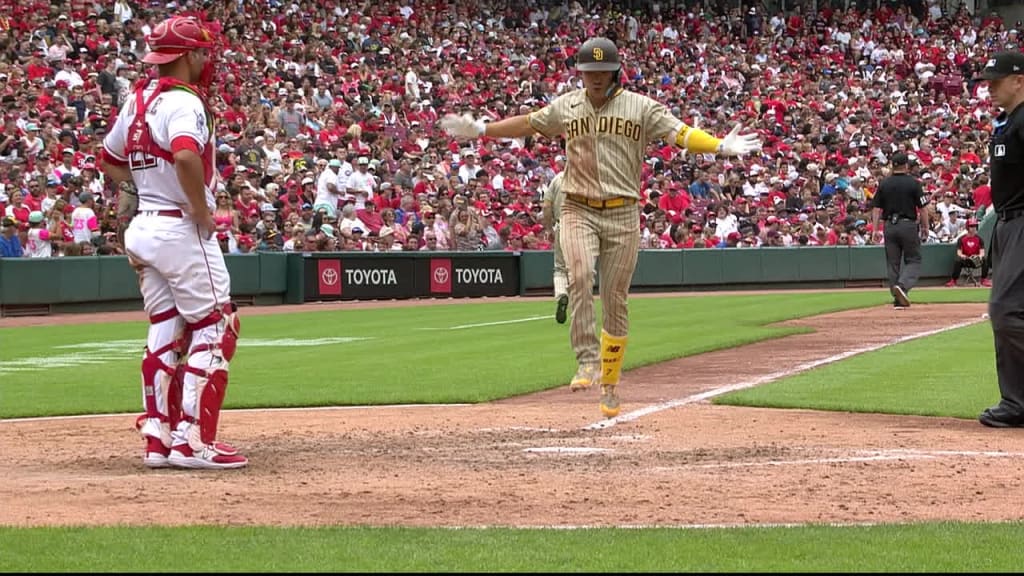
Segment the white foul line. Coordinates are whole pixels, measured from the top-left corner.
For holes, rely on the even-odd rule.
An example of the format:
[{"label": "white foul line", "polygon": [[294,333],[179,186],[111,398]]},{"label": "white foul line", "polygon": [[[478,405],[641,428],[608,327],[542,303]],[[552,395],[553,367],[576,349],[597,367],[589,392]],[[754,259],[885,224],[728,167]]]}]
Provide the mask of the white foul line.
[{"label": "white foul line", "polygon": [[974,319],[949,326],[900,337],[884,342],[851,350],[824,358],[804,363],[791,368],[689,396],[652,405],[586,426],[583,430],[597,430],[609,428],[619,423],[635,421],[645,416],[666,410],[706,400],[720,395],[761,385],[865,353],[879,350],[886,347],[917,339],[926,337],[961,328],[978,323],[982,319]]},{"label": "white foul line", "polygon": [[861,451],[856,452],[863,455],[817,458],[739,462],[727,462],[666,467],[653,467],[646,470],[657,472],[676,472],[686,469],[711,469],[786,466],[802,466],[826,464],[840,464],[866,462],[920,460],[928,460],[952,457],[977,458],[1024,458],[1024,453],[1016,452],[970,451],[942,451],[894,449],[896,450]]},{"label": "white foul line", "polygon": [[460,325],[448,327],[433,327],[417,328],[417,330],[428,330],[432,331],[441,330],[459,330],[471,328],[494,326],[521,323],[540,320],[554,319],[554,315],[545,315],[509,320],[491,322]]}]

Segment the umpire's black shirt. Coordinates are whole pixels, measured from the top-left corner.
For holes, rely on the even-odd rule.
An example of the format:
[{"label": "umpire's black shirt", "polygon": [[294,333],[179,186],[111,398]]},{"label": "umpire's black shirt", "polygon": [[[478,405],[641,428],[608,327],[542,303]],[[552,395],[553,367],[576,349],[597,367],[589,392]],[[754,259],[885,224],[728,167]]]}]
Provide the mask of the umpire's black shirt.
[{"label": "umpire's black shirt", "polygon": [[894,215],[908,219],[917,220],[917,208],[926,205],[928,200],[920,183],[915,177],[905,173],[896,173],[883,179],[879,186],[873,199],[873,207],[882,209],[882,218],[889,222]]},{"label": "umpire's black shirt", "polygon": [[1024,105],[1020,105],[1007,115],[1003,124],[998,123],[993,131],[989,149],[991,168],[991,190],[993,206],[997,212],[1024,209]]}]

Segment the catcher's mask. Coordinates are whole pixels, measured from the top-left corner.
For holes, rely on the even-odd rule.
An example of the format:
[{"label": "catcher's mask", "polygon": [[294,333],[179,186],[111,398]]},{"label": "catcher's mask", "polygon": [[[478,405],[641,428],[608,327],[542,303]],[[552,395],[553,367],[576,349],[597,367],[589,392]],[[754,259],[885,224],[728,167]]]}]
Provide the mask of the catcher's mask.
[{"label": "catcher's mask", "polygon": [[142,58],[143,62],[151,64],[164,64],[169,63],[196,49],[207,49],[207,59],[198,82],[199,88],[207,92],[214,78],[217,42],[211,31],[195,18],[175,16],[167,19],[158,24],[146,39],[150,51]]}]

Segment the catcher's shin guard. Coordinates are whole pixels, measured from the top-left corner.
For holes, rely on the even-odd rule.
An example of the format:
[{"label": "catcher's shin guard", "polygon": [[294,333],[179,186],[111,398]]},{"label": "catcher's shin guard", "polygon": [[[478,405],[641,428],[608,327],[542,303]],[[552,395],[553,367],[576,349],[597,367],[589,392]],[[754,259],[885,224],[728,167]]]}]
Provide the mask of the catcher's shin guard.
[{"label": "catcher's shin guard", "polygon": [[603,415],[610,418],[619,415],[619,401],[616,389],[621,376],[621,369],[626,349],[627,337],[613,336],[602,330],[601,343],[601,380],[602,394],[600,402],[600,408]]},{"label": "catcher's shin guard", "polygon": [[[187,363],[184,369],[184,395],[183,402],[185,424],[178,427],[179,441],[187,442],[193,450],[200,451],[214,444],[219,420],[219,415],[227,389],[229,364],[235,353],[240,329],[240,324],[235,304],[229,303],[220,309],[215,310],[205,318],[187,326],[192,333],[191,346]],[[235,451],[225,445],[218,444],[218,452],[223,455],[234,455]]]},{"label": "catcher's shin guard", "polygon": [[160,440],[165,447],[171,447],[171,431],[177,424],[180,414],[180,397],[181,384],[178,366],[181,356],[181,343],[184,321],[175,308],[151,316],[145,352],[141,367],[144,413],[137,421],[137,427],[143,436]]}]

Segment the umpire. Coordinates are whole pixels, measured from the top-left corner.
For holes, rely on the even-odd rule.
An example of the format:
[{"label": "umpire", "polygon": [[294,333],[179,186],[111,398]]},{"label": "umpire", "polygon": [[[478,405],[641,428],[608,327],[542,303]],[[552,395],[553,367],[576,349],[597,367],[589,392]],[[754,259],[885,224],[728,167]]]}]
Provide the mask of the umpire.
[{"label": "umpire", "polygon": [[993,207],[997,217],[990,248],[993,273],[989,304],[989,313],[994,336],[996,368],[1001,397],[999,404],[985,410],[978,418],[983,425],[994,427],[1024,427],[1024,172],[1021,168],[1024,157],[1024,67],[1024,54],[1016,52],[1000,52],[988,61],[978,79],[989,82],[989,89],[993,102],[1003,109],[994,126],[989,147]]},{"label": "umpire", "polygon": [[877,242],[880,216],[884,221],[884,241],[887,265],[888,281],[896,310],[910,307],[908,293],[918,282],[921,263],[921,237],[927,237],[929,229],[928,214],[925,208],[928,200],[919,181],[909,173],[909,159],[905,153],[895,153],[892,158],[892,174],[881,181],[873,200],[873,229]]}]

